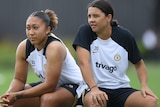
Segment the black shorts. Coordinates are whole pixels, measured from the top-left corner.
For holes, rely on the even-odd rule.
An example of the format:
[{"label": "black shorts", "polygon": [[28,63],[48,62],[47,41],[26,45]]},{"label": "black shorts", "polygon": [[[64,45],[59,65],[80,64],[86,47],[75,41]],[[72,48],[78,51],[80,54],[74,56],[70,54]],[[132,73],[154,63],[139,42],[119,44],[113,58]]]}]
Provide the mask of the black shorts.
[{"label": "black shorts", "polygon": [[[129,95],[130,95],[134,92],[139,90],[137,90],[132,88],[126,88],[112,89],[98,88],[103,91],[108,95],[108,99],[109,99],[107,102],[107,107],[124,107],[124,104]],[[89,90],[85,92],[85,96],[89,91]]]},{"label": "black shorts", "polygon": [[[77,89],[79,85],[77,84],[64,84],[59,87],[62,87],[66,89],[72,93],[74,97],[77,95],[76,90]],[[42,83],[43,82],[37,82],[33,83],[28,84],[33,87]]]}]

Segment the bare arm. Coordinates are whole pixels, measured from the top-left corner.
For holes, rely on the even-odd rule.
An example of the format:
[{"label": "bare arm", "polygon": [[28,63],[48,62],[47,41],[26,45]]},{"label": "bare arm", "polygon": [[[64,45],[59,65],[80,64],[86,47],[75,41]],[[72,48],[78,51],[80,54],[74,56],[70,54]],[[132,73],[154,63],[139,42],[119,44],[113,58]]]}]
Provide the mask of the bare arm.
[{"label": "bare arm", "polygon": [[[1,96],[2,102],[0,103],[4,106],[8,106],[8,104],[12,104],[15,100],[10,101],[9,98],[9,93],[14,93],[15,91],[15,93],[20,91],[24,89],[27,77],[28,68],[28,64],[25,60],[25,50],[26,44],[25,40],[23,41],[18,45],[16,53],[15,71],[13,80],[12,81],[8,89],[5,94]],[[12,98],[13,98],[14,100],[15,96],[14,94]]]},{"label": "bare arm", "polygon": [[[7,93],[1,97],[3,100],[3,105],[7,105],[5,106],[12,105],[17,99],[22,98],[27,98],[36,97],[40,96],[45,93],[52,92],[54,91],[57,85],[57,84],[61,71],[62,64],[64,59],[66,55],[66,51],[63,45],[59,42],[53,42],[49,44],[46,51],[47,62],[46,69],[46,75],[45,82],[41,84],[34,87],[30,88],[26,90],[23,90],[24,84],[26,80],[26,78],[24,75],[24,74],[27,75],[27,73],[19,73],[20,70],[16,71],[16,73],[14,81],[13,81],[9,90],[10,90],[10,93]],[[17,80],[20,80],[20,82],[18,86],[19,88],[13,88],[15,84],[16,86]],[[20,62],[24,63],[23,61],[19,61],[16,66],[21,64]],[[19,89],[21,88],[22,91],[17,91],[17,89]],[[24,80],[23,77],[25,77],[25,78]],[[21,68],[23,68],[22,65]],[[20,69],[23,70],[25,69]],[[14,89],[14,93],[13,91]]]},{"label": "bare arm", "polygon": [[139,80],[141,85],[143,95],[145,98],[147,94],[148,95],[155,97],[157,99],[159,98],[150,90],[148,86],[148,82],[147,71],[143,60],[139,61],[139,62],[135,64],[135,66]]},{"label": "bare arm", "polygon": [[90,55],[89,51],[84,48],[83,48],[79,46],[77,46],[76,50],[78,58],[78,61],[82,74],[85,81],[89,86],[91,90],[89,94],[91,99],[89,100],[91,100],[93,104],[98,105],[105,106],[106,104],[106,100],[108,100],[108,97],[105,92],[104,92],[100,90],[99,89],[97,86],[97,85],[94,79],[93,73],[90,62],[91,58],[90,60]]},{"label": "bare arm", "polygon": [[79,46],[78,45],[76,49],[78,60],[79,65],[82,72],[83,77],[86,82],[89,86],[90,87],[92,87],[96,85],[96,81],[95,83],[94,79],[91,66],[90,61],[90,55],[89,51]]},{"label": "bare arm", "polygon": [[23,90],[26,82],[28,69],[28,64],[25,60],[26,44],[25,40],[21,42],[17,48],[16,52],[16,56],[15,69],[14,77],[7,92],[14,92],[18,91]]},{"label": "bare arm", "polygon": [[135,64],[135,66],[137,73],[139,79],[141,84],[141,87],[148,87],[148,83],[147,72],[145,65],[142,59],[140,62],[139,60],[139,62]]},{"label": "bare arm", "polygon": [[33,97],[37,97],[42,95],[42,94],[54,91],[57,85],[58,81],[61,71],[62,64],[64,59],[66,55],[66,51],[63,45],[59,42],[53,42],[49,44],[46,51],[47,64],[46,67],[46,75],[45,82],[32,88],[22,91],[18,93],[17,92],[18,97],[22,98]]}]

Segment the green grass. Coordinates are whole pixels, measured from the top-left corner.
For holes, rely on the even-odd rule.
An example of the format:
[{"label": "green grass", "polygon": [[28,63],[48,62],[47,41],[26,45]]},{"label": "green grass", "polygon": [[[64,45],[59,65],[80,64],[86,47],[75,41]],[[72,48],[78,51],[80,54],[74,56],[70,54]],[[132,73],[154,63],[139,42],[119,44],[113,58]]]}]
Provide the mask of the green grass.
[{"label": "green grass", "polygon": [[[148,62],[147,60],[146,64],[148,76],[148,84],[151,90],[160,98],[160,87],[159,83],[160,79],[160,68],[159,64],[160,62],[156,62],[150,61]],[[131,86],[136,88],[139,89],[141,88],[136,72],[133,66],[130,65],[129,69],[128,70],[127,74],[130,78],[131,82]]]},{"label": "green grass", "polygon": [[[148,82],[149,86],[156,95],[160,98],[160,86],[159,84],[160,80],[159,76],[160,78],[160,70],[159,72],[160,68],[159,63],[155,62],[147,62],[146,64],[148,71],[148,76],[149,78]],[[2,69],[0,69],[0,95],[1,95],[7,90],[10,83],[13,77],[14,72],[13,68],[9,67]],[[135,88],[140,89],[140,85],[134,68],[131,64],[128,70],[127,75],[130,77],[131,81],[131,86]],[[39,79],[35,76],[34,72],[30,69],[28,76],[28,80],[27,82],[29,83],[33,81],[37,81]],[[159,102],[159,107],[160,105],[160,100]]]},{"label": "green grass", "polygon": [[[5,69],[0,69],[0,95],[1,95],[8,89],[9,85],[13,78],[14,74],[14,68],[3,68]],[[28,75],[27,83],[29,83],[34,82],[40,80],[38,78],[30,68],[30,72],[29,70]]]}]

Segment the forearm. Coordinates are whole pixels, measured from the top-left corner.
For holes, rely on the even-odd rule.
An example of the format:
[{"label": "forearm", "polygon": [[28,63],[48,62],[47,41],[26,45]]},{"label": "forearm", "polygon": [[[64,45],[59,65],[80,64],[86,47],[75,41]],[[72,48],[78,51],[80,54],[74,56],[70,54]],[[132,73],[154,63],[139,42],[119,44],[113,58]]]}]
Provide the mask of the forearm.
[{"label": "forearm", "polygon": [[86,63],[85,65],[80,65],[80,66],[82,73],[84,79],[87,84],[88,84],[89,88],[90,88],[96,85],[96,83],[94,79],[94,78],[91,67],[88,65],[88,67]]},{"label": "forearm", "polygon": [[17,79],[13,79],[7,91],[8,92],[15,92],[23,90],[25,86],[25,85],[26,84],[21,81]]},{"label": "forearm", "polygon": [[21,98],[22,99],[23,98],[27,98],[38,97],[46,93],[53,92],[56,87],[54,89],[54,86],[50,86],[46,83],[42,83],[34,87],[30,88],[29,89],[20,91],[16,93],[16,95],[18,99]]},{"label": "forearm", "polygon": [[145,87],[148,86],[148,80],[146,71],[139,71],[138,76],[140,81],[141,87]]},{"label": "forearm", "polygon": [[148,86],[148,82],[147,71],[144,63],[143,60],[141,61],[137,64],[136,63],[136,67],[135,65],[138,76],[141,86],[141,87],[145,87]]},{"label": "forearm", "polygon": [[90,62],[91,64],[90,60],[91,62],[90,56],[90,52],[84,48],[83,48],[79,46],[77,46],[76,53],[77,51],[78,61],[79,65],[84,79],[86,83],[87,83],[90,88],[96,85],[96,83],[94,79],[94,76],[91,66]]}]

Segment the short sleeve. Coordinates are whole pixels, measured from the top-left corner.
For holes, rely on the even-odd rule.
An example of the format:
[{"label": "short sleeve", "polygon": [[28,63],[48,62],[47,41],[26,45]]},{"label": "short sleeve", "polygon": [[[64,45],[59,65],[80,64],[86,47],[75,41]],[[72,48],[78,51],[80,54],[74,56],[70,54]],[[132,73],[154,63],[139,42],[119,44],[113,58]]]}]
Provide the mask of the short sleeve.
[{"label": "short sleeve", "polygon": [[97,38],[96,34],[93,32],[92,31],[89,25],[88,24],[84,24],[80,26],[77,33],[72,46],[73,46],[73,47],[76,51],[76,46],[80,46],[88,50],[89,52],[90,50],[90,44],[91,44],[93,40]]}]

